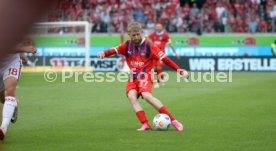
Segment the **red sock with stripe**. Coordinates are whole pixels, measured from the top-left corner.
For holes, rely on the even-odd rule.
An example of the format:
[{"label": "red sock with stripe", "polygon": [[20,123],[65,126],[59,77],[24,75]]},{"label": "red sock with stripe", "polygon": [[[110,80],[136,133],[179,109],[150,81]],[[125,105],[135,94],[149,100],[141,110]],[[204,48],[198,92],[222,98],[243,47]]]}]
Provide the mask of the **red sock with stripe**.
[{"label": "red sock with stripe", "polygon": [[148,122],[147,118],[144,111],[142,110],[137,112],[136,111],[136,115],[139,120],[142,124],[146,122]]},{"label": "red sock with stripe", "polygon": [[167,107],[163,106],[159,109],[159,113],[167,114],[170,118],[172,122],[173,121],[176,119],[171,115],[171,113],[165,108]]}]

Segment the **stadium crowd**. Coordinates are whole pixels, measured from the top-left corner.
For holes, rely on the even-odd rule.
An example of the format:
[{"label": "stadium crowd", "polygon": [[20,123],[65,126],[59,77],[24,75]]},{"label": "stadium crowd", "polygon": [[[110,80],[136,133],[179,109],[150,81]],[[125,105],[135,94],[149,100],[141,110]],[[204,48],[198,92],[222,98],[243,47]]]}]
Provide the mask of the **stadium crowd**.
[{"label": "stadium crowd", "polygon": [[[48,21],[89,21],[92,25],[92,32],[99,32],[103,33],[108,32],[120,32],[126,29],[127,23],[134,20],[142,23],[147,32],[153,31],[155,23],[162,23],[168,32],[195,32],[199,34],[203,32],[210,33],[215,33],[222,32],[229,33],[233,32],[237,33],[248,32],[276,32],[276,0],[61,0],[56,8],[50,11],[48,15]],[[67,28],[65,32],[79,32],[82,28]],[[57,28],[51,32],[59,32],[60,28]]]}]

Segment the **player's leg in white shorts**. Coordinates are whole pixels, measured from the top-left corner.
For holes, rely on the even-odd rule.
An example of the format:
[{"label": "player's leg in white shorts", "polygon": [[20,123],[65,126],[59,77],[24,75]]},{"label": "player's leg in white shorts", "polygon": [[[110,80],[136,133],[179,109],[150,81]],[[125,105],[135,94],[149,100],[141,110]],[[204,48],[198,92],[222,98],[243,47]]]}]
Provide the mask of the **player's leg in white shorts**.
[{"label": "player's leg in white shorts", "polygon": [[0,135],[0,139],[3,139],[6,133],[10,122],[12,118],[15,111],[15,109],[17,106],[17,102],[15,97],[15,93],[17,82],[20,76],[21,64],[21,62],[20,57],[14,57],[11,61],[7,62],[5,66],[1,69],[1,72],[3,76],[3,79],[5,87],[5,102],[3,106],[3,114],[1,128],[1,132],[3,133],[3,137],[1,138],[1,133]]},{"label": "player's leg in white shorts", "polygon": [[6,65],[4,70],[3,71],[3,79],[5,86],[6,96],[15,96],[15,93],[17,82],[20,76],[21,65],[21,61],[20,58],[16,58],[16,59],[12,61],[8,64]]}]

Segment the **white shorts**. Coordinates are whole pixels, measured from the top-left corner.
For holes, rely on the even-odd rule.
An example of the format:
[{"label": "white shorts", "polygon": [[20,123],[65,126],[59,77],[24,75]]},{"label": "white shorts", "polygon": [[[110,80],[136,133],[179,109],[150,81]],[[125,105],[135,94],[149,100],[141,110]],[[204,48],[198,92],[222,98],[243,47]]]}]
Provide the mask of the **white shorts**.
[{"label": "white shorts", "polygon": [[9,59],[1,69],[0,67],[0,75],[1,79],[0,80],[3,81],[7,79],[9,77],[13,77],[17,79],[19,79],[21,70],[22,63],[21,62],[20,56],[17,54],[16,54],[11,58],[13,59]]}]

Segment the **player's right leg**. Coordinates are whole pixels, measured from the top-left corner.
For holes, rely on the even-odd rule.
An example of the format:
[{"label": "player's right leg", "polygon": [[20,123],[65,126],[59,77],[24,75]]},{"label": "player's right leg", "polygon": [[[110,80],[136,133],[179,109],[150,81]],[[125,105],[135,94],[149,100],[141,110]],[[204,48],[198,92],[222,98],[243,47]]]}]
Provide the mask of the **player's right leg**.
[{"label": "player's right leg", "polygon": [[162,62],[163,63],[159,63],[161,64],[157,67],[159,71],[158,71],[160,74],[160,80],[161,78],[160,82],[163,87],[165,84],[164,82],[165,76],[163,73],[163,68],[165,64]]},{"label": "player's right leg", "polygon": [[17,106],[17,102],[15,96],[15,92],[17,83],[17,79],[13,77],[8,77],[8,78],[4,80],[5,86],[5,92],[6,90],[5,98],[5,102],[3,106],[2,120],[1,129],[4,134],[6,133],[11,120],[14,114],[15,109]]},{"label": "player's right leg", "polygon": [[137,131],[143,131],[150,130],[151,128],[148,122],[147,118],[143,109],[139,103],[138,100],[138,94],[137,90],[133,89],[130,89],[127,94],[127,96],[133,108],[134,112],[135,112],[137,117],[141,123],[142,124],[141,128],[137,129]]},{"label": "player's right leg", "polygon": [[158,87],[155,86],[157,85],[154,85],[154,88],[159,88],[161,83],[162,77],[162,70],[160,66],[157,66],[156,69],[157,77],[157,81]]},{"label": "player's right leg", "polygon": [[[17,106],[17,102],[15,97],[15,93],[18,79],[20,75],[20,70],[21,64],[20,59],[19,57],[15,59],[6,66],[4,70],[0,69],[3,71],[3,77],[5,88],[5,101],[3,106],[2,115],[2,121],[0,134],[1,133],[5,135],[8,129],[8,127],[14,114],[15,109]],[[3,139],[4,139],[4,137],[0,138]]]},{"label": "player's right leg", "polygon": [[158,64],[158,60],[153,60],[153,66],[154,72],[155,72],[157,76],[156,77],[156,81],[153,82],[155,82],[153,86],[155,88],[159,88],[160,87],[159,82],[160,84],[160,80],[158,76],[158,68],[157,70],[158,66],[157,68]]},{"label": "player's right leg", "polygon": [[157,77],[158,77],[157,80],[159,84],[164,85],[166,84],[163,82],[164,78],[163,71],[164,62],[160,61],[159,60],[156,67]]},{"label": "player's right leg", "polygon": [[[2,79],[4,78],[0,77],[0,81],[1,79],[0,84],[0,101],[3,105],[5,101],[5,92],[4,83]],[[11,121],[13,123],[15,123],[17,121],[18,113],[18,108],[16,107],[12,118]],[[20,100],[16,99],[17,103],[19,103],[19,101]]]}]

